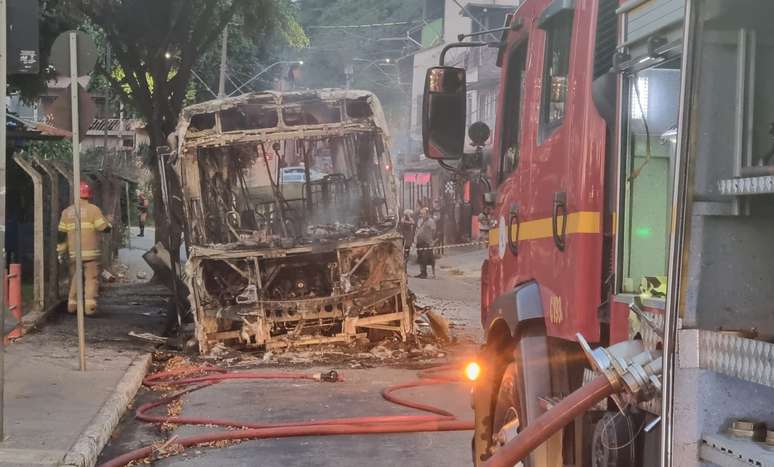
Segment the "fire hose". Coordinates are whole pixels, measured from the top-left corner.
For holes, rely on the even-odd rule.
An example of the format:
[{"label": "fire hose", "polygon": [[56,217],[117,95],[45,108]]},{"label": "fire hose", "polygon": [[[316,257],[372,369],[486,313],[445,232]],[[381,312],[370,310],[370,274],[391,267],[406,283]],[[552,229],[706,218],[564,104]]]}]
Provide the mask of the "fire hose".
[{"label": "fire hose", "polygon": [[575,418],[597,403],[613,394],[615,390],[606,375],[598,375],[590,383],[583,386],[562,400],[523,429],[518,436],[497,450],[481,467],[511,467],[528,456],[535,449],[568,424]]},{"label": "fire hose", "polygon": [[[425,412],[430,415],[400,415],[339,418],[279,423],[253,423],[235,420],[153,415],[148,413],[152,409],[170,403],[184,395],[229,380],[284,380],[343,381],[335,372],[314,375],[305,373],[283,372],[233,372],[209,365],[194,367],[184,367],[151,375],[142,382],[147,386],[184,387],[180,391],[155,401],[141,405],[136,411],[136,419],[152,423],[166,423],[180,425],[210,425],[233,429],[228,431],[218,431],[175,439],[175,444],[185,447],[220,441],[238,441],[254,439],[314,436],[399,433],[473,430],[474,422],[460,420],[452,413],[441,408],[398,397],[395,393],[404,389],[452,383],[462,380],[458,377],[441,374],[458,368],[452,365],[441,366],[420,372],[419,379],[390,386],[382,390],[382,397],[392,403]],[[151,456],[155,451],[154,446],[146,446],[129,452],[103,463],[101,467],[117,467]],[[202,373],[202,376],[184,376],[192,373]]]},{"label": "fire hose", "polygon": [[602,347],[592,350],[582,335],[578,334],[578,340],[593,368],[600,374],[562,400],[549,410],[525,426],[517,436],[498,449],[481,467],[510,467],[523,460],[535,449],[595,404],[611,396],[622,412],[626,405],[618,393],[627,393],[641,399],[653,398],[661,389],[660,375],[662,370],[662,359],[659,354],[646,351],[641,341],[627,341],[616,344],[606,349]]}]

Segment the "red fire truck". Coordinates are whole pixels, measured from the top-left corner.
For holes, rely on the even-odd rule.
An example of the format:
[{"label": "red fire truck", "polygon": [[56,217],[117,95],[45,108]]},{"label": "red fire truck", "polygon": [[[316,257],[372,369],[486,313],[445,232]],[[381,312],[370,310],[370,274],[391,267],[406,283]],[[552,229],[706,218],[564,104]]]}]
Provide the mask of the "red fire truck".
[{"label": "red fire truck", "polygon": [[[774,236],[774,82],[769,71],[774,71],[774,3],[766,0],[524,0],[502,29],[482,33],[445,48],[498,46],[501,83],[492,154],[465,154],[465,69],[441,66],[428,69],[423,109],[425,154],[464,176],[489,183],[493,190],[485,196],[491,219],[489,255],[482,267],[481,317],[486,339],[478,358],[473,397],[476,425],[472,446],[475,465],[612,466],[774,465],[774,286]],[[478,146],[489,138],[489,130],[475,123],[468,136]],[[500,40],[487,42],[494,31]]]}]

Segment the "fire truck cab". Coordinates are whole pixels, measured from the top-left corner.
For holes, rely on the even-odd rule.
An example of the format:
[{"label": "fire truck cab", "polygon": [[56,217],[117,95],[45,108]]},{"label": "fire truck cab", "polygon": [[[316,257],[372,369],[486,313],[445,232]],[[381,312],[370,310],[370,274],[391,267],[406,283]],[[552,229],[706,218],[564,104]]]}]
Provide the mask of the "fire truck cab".
[{"label": "fire truck cab", "polygon": [[473,463],[482,464],[561,399],[595,376],[584,354],[585,341],[602,347],[633,339],[663,358],[663,373],[653,394],[604,401],[551,437],[522,462],[530,466],[609,466],[774,465],[774,451],[766,449],[766,428],[774,445],[774,322],[772,318],[774,251],[770,244],[774,225],[774,81],[766,78],[774,68],[774,4],[764,0],[525,0],[505,23],[499,43],[463,42],[449,47],[498,46],[502,71],[496,126],[487,158],[463,154],[465,117],[465,70],[441,65],[428,70],[423,107],[425,154],[474,179],[485,178],[493,188],[484,198],[490,210],[489,255],[482,266],[481,317],[486,339],[478,359],[482,370],[473,391],[476,426],[473,442]]}]

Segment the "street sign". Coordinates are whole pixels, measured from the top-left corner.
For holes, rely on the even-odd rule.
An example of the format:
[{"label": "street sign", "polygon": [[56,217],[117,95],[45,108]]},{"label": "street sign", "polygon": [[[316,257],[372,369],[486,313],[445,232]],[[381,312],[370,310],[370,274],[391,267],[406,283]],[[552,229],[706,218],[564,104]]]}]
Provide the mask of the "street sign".
[{"label": "street sign", "polygon": [[93,69],[96,63],[98,56],[97,48],[94,42],[86,33],[79,31],[66,31],[58,36],[52,45],[50,61],[56,70],[57,75],[62,76],[71,76],[70,63],[70,33],[75,32],[77,39],[77,69],[76,76],[83,76],[89,74]]},{"label": "street sign", "polygon": [[7,9],[7,74],[37,74],[39,70],[39,23],[38,0],[8,0]]},{"label": "street sign", "polygon": [[[78,83],[78,122],[79,136],[83,139],[97,114],[97,107],[88,92]],[[53,121],[57,123],[57,127],[72,132],[71,103],[70,95],[72,82],[66,92],[55,100],[50,110],[53,117]]]}]

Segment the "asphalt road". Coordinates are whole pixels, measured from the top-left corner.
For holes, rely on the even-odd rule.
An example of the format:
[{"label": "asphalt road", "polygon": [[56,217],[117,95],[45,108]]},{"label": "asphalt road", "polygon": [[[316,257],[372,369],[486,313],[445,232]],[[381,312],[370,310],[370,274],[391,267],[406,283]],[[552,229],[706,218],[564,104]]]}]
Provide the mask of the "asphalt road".
[{"label": "asphalt road", "polygon": [[[346,381],[334,384],[309,382],[267,381],[227,381],[184,396],[181,415],[271,422],[371,415],[422,414],[416,411],[391,404],[382,399],[380,391],[389,385],[414,379],[418,372],[405,361],[372,362],[364,368],[351,368],[351,362],[341,362],[337,368]],[[156,461],[155,466],[328,466],[333,467],[366,466],[470,466],[470,432],[428,433],[294,438],[247,441],[218,448],[206,447],[188,449],[179,455]],[[421,303],[433,305],[452,322],[454,331],[462,342],[443,349],[443,357],[434,362],[464,361],[464,354],[473,351],[469,343],[479,335],[478,287],[475,272],[484,253],[478,250],[439,260],[437,279],[411,279],[411,286]],[[183,436],[219,429],[210,427],[179,427],[164,433],[156,426],[137,422],[131,413],[122,421],[99,460],[104,461],[135,448],[168,439],[174,435]],[[469,388],[464,382],[402,391],[401,395],[450,410],[463,419],[470,419]],[[328,369],[312,367],[308,364],[277,366],[276,360],[270,364],[257,364],[258,369],[311,372]],[[160,396],[143,388],[133,403],[134,407]],[[416,266],[412,264],[409,272],[416,273]]]}]

